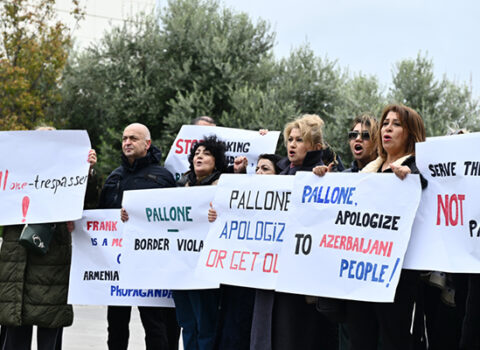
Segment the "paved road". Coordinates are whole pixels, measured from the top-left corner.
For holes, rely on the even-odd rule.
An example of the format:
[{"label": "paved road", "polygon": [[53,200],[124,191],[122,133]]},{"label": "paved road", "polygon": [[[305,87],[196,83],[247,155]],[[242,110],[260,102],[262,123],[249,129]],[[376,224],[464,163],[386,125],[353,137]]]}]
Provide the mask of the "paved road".
[{"label": "paved road", "polygon": [[[107,342],[107,324],[106,320],[107,308],[104,306],[76,306],[74,308],[74,322],[73,326],[64,329],[63,349],[68,350],[103,350],[107,349],[106,340]],[[144,331],[139,316],[137,308],[133,308],[130,324],[130,332],[129,349],[133,350],[137,350],[145,349],[144,340]]]}]

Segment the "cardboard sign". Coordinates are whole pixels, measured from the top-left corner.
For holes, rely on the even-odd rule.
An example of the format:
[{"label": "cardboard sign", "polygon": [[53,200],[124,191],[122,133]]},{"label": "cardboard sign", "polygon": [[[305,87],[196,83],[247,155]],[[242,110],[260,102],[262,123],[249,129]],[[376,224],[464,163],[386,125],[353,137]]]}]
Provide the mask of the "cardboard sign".
[{"label": "cardboard sign", "polygon": [[91,147],[87,132],[67,130],[60,131],[48,130],[38,131],[8,131],[0,132],[0,225],[9,225],[27,223],[34,223],[57,222],[79,219],[82,215],[84,199],[88,177],[88,154]]},{"label": "cardboard sign", "polygon": [[230,164],[232,164],[236,156],[246,156],[248,160],[247,173],[255,173],[255,169],[257,161],[259,155],[265,153],[274,153],[280,132],[276,131],[270,131],[265,135],[260,135],[258,131],[253,131],[220,127],[206,126],[184,125],[180,130],[171,148],[165,161],[165,166],[175,177],[177,181],[182,174],[189,170],[189,165],[188,158],[191,148],[195,142],[202,139],[206,136],[216,135],[220,139],[224,141],[227,149],[226,155]]},{"label": "cardboard sign", "polygon": [[428,187],[423,191],[421,202],[413,228],[412,236],[406,256],[404,266],[409,269],[413,269],[467,273],[480,273],[480,155],[478,151],[480,144],[480,132],[471,134],[430,138],[425,142],[416,144],[416,163],[421,173],[428,181]]},{"label": "cardboard sign", "polygon": [[294,177],[290,176],[264,175],[249,175],[227,174],[221,176],[213,204],[218,214],[218,218],[210,230],[197,267],[197,274],[203,278],[220,283],[267,289],[274,289],[276,285],[276,280],[284,265],[280,253],[289,232],[287,217],[291,199],[291,193]]},{"label": "cardboard sign", "polygon": [[216,186],[195,186],[193,187],[157,189],[132,191],[125,191],[122,205],[128,211],[129,219],[125,225],[125,232],[122,275],[130,285],[139,288],[154,288],[159,286],[170,289],[198,289],[215,288],[220,285],[194,276],[194,272],[206,236],[211,225],[208,221],[208,213],[209,205],[213,198]]},{"label": "cardboard sign", "polygon": [[368,174],[328,173],[323,177],[319,177],[310,172],[298,172],[295,177],[289,221],[289,228],[282,254],[282,267],[276,290],[291,293],[378,302],[393,302],[416,210],[420,199],[421,187],[418,175],[409,175],[402,181],[393,174]]},{"label": "cardboard sign", "polygon": [[123,225],[120,219],[120,209],[109,209],[105,210],[85,210],[82,219],[75,222],[75,229],[71,236],[73,245],[68,302],[72,304],[99,305],[161,306],[166,307],[174,307],[173,299],[170,290],[154,288],[144,289],[135,287],[131,288],[126,286],[131,284],[124,277],[122,271],[123,261],[121,253],[124,239]]}]

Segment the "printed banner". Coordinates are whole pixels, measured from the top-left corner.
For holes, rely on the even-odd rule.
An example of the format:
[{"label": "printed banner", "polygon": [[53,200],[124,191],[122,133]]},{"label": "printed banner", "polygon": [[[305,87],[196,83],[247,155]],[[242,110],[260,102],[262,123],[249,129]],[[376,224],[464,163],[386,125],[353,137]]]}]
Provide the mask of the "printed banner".
[{"label": "printed banner", "polygon": [[428,181],[428,187],[423,191],[421,202],[413,228],[411,240],[406,254],[404,267],[413,269],[466,273],[480,273],[480,155],[478,151],[480,146],[480,132],[470,134],[430,138],[425,142],[416,144],[416,163],[421,173]]},{"label": "printed banner", "polygon": [[275,289],[277,277],[285,263],[280,258],[280,254],[289,230],[287,226],[287,215],[291,199],[291,193],[294,176],[225,174],[221,176],[213,204],[217,212],[218,218],[210,230],[197,267],[198,276],[221,283],[266,289]]},{"label": "printed banner", "polygon": [[123,225],[120,219],[120,209],[109,209],[107,210],[88,210],[84,211],[82,219],[75,222],[75,229],[72,235],[72,258],[68,302],[72,304],[99,305],[161,306],[168,307],[174,307],[171,291],[162,289],[154,289],[126,288],[129,284],[123,276],[121,269],[123,262],[121,251],[123,243]]},{"label": "printed banner", "polygon": [[200,186],[196,187],[156,189],[132,191],[125,191],[122,206],[128,211],[129,219],[125,224],[125,235],[122,266],[122,275],[131,287],[152,288],[159,286],[170,289],[195,289],[218,288],[218,284],[195,277],[194,272],[203,246],[203,242],[211,225],[208,221],[208,213],[209,205],[213,198],[216,186]]},{"label": "printed banner", "polygon": [[10,225],[28,223],[58,222],[79,219],[82,215],[85,192],[88,178],[88,154],[91,147],[88,135],[85,131],[64,130],[60,131],[48,130],[36,131],[6,131],[0,132],[0,225]]},{"label": "printed banner", "polygon": [[419,175],[409,175],[402,181],[392,174],[365,174],[329,173],[322,177],[318,177],[310,172],[298,172],[295,177],[289,220],[289,228],[282,256],[282,270],[278,280],[277,290],[292,293],[377,302],[393,302],[416,210],[420,199],[421,189]]},{"label": "printed banner", "polygon": [[206,126],[184,125],[180,130],[171,148],[165,161],[165,166],[175,177],[177,181],[182,174],[189,170],[189,165],[188,158],[192,145],[198,140],[200,140],[207,136],[215,135],[225,142],[227,150],[226,154],[230,164],[232,164],[236,156],[246,156],[248,160],[247,173],[255,173],[256,163],[259,155],[265,153],[275,153],[276,147],[280,132],[276,131],[270,131],[265,135],[260,135],[258,131],[253,131],[220,127]]}]

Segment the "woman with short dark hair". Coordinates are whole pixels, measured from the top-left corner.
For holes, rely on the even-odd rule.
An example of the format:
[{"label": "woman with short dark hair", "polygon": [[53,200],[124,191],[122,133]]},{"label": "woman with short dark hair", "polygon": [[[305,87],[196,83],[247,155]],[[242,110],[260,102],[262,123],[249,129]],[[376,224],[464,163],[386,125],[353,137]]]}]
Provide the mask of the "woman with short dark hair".
[{"label": "woman with short dark hair", "polygon": [[[217,335],[217,325],[219,317],[220,290],[216,289],[192,290],[177,290],[173,291],[173,296],[176,307],[177,320],[183,331],[183,342],[185,350],[205,350],[214,348]],[[193,145],[188,159],[190,164],[190,170],[182,176],[178,183],[179,186],[201,186],[216,185],[221,174],[226,170],[227,164],[225,156],[226,149],[225,144],[215,136],[211,136],[203,139]]]}]

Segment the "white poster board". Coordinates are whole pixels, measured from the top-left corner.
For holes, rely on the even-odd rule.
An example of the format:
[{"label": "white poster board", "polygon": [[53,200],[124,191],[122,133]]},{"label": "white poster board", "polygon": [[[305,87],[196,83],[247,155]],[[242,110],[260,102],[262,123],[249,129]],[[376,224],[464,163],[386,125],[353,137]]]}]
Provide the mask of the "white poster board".
[{"label": "white poster board", "polygon": [[417,166],[422,174],[428,181],[428,186],[423,192],[421,201],[413,229],[412,236],[406,256],[404,267],[414,269],[466,273],[480,273],[480,152],[480,132],[471,134],[430,138],[425,142],[416,144],[416,160]]},{"label": "white poster board", "polygon": [[319,177],[310,172],[298,172],[295,177],[289,221],[289,229],[282,256],[282,270],[277,283],[277,290],[292,293],[377,302],[393,302],[416,210],[420,199],[421,187],[418,175],[409,175],[402,181],[393,174],[370,174],[328,173],[323,177]]},{"label": "white poster board", "polygon": [[216,288],[220,285],[194,276],[194,271],[203,246],[203,242],[211,225],[208,221],[208,213],[209,205],[213,198],[217,186],[195,186],[193,187],[157,189],[130,191],[125,191],[122,206],[128,211],[129,219],[125,225],[125,232],[122,275],[130,286],[145,288],[153,288],[159,286],[170,289],[199,289]]},{"label": "white poster board", "polygon": [[276,147],[280,132],[276,131],[269,131],[266,135],[262,135],[257,131],[208,126],[184,125],[180,130],[169,152],[165,161],[165,168],[171,172],[175,177],[177,181],[182,174],[189,170],[189,165],[188,158],[191,148],[195,142],[202,139],[206,136],[216,135],[220,139],[225,142],[227,150],[226,154],[228,159],[229,164],[233,164],[235,157],[240,156],[246,156],[248,160],[247,173],[255,173],[256,163],[259,155],[265,153],[275,153]]},{"label": "white poster board", "polygon": [[256,288],[269,289],[275,289],[278,274],[281,272],[283,264],[281,260],[280,253],[289,232],[287,218],[291,197],[291,193],[294,176],[224,174],[220,179],[213,204],[218,214],[218,218],[209,231],[197,268],[197,275],[215,282]]},{"label": "white poster board", "polygon": [[174,307],[171,291],[163,289],[143,289],[136,287],[127,288],[121,269],[123,267],[122,250],[124,237],[123,230],[123,225],[120,219],[120,209],[106,209],[104,210],[85,210],[82,219],[75,222],[75,229],[72,234],[72,261],[70,275],[68,302],[72,304],[99,305],[161,306],[168,307]]},{"label": "white poster board", "polygon": [[0,131],[0,226],[27,223],[59,222],[79,219],[82,215],[84,199],[88,177],[88,154],[91,147],[88,135],[85,131],[61,130],[39,130],[35,131]]}]

